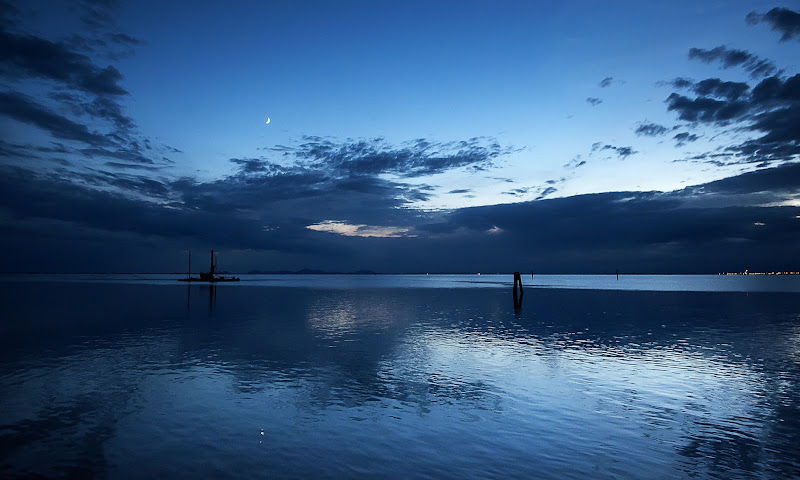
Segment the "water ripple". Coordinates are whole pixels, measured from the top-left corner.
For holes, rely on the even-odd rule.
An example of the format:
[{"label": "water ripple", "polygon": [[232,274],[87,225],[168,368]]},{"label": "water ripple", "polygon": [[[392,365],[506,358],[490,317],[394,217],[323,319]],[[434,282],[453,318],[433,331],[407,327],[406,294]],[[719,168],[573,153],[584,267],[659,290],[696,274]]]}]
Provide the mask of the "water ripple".
[{"label": "water ripple", "polygon": [[800,316],[794,296],[553,290],[527,295],[525,309],[514,313],[508,293],[497,289],[371,289],[235,288],[218,292],[210,310],[207,296],[184,297],[187,290],[156,285],[114,285],[103,290],[103,308],[87,307],[74,300],[91,296],[94,284],[58,297],[60,317],[57,322],[7,299],[6,305],[27,319],[5,337],[0,376],[0,473],[4,476],[227,476],[243,472],[252,477],[506,478],[510,477],[593,478],[757,477],[788,478],[800,475],[796,445],[800,436]]}]

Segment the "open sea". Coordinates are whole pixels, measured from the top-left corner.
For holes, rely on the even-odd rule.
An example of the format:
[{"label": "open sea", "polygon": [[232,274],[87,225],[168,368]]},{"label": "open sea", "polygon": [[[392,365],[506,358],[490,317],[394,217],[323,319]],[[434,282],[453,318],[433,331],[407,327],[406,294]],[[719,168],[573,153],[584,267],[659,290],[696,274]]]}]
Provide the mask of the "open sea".
[{"label": "open sea", "polygon": [[241,275],[242,282],[212,285],[177,283],[178,275],[0,275],[0,478],[339,478],[554,479],[800,478],[800,276],[571,276],[526,275],[522,309],[513,309],[511,275]]}]

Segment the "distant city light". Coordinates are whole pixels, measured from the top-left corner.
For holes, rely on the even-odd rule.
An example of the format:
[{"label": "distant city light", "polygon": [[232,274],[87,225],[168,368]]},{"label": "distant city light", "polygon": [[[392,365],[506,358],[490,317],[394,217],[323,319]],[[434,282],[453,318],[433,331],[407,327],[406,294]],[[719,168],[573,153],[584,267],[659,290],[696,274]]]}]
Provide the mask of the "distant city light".
[{"label": "distant city light", "polygon": [[747,269],[743,272],[722,272],[717,275],[727,275],[729,276],[734,275],[800,275],[800,271],[783,271],[761,272],[749,272]]}]

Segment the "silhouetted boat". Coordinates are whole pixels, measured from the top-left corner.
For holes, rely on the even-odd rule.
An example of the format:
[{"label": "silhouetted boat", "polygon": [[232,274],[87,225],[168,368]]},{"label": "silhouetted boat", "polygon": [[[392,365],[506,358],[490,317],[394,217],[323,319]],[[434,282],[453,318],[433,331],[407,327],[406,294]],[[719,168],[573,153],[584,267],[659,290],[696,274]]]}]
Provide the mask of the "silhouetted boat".
[{"label": "silhouetted boat", "polygon": [[217,266],[214,257],[214,251],[211,249],[211,256],[210,271],[201,273],[200,272],[199,277],[191,277],[191,252],[189,252],[189,270],[186,278],[178,279],[178,281],[187,282],[229,282],[240,281],[240,279],[232,276],[228,277],[215,275]]}]

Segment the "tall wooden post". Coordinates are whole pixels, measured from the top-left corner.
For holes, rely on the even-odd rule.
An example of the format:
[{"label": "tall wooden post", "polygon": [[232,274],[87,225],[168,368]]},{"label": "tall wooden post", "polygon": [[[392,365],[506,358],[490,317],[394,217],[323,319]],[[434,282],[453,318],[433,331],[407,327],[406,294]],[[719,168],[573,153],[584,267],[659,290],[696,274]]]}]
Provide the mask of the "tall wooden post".
[{"label": "tall wooden post", "polygon": [[[514,275],[513,296],[514,306],[515,309],[519,309],[522,307],[523,293],[523,289],[522,284],[521,277],[519,272],[515,272]],[[519,284],[519,290],[517,289]]]}]

